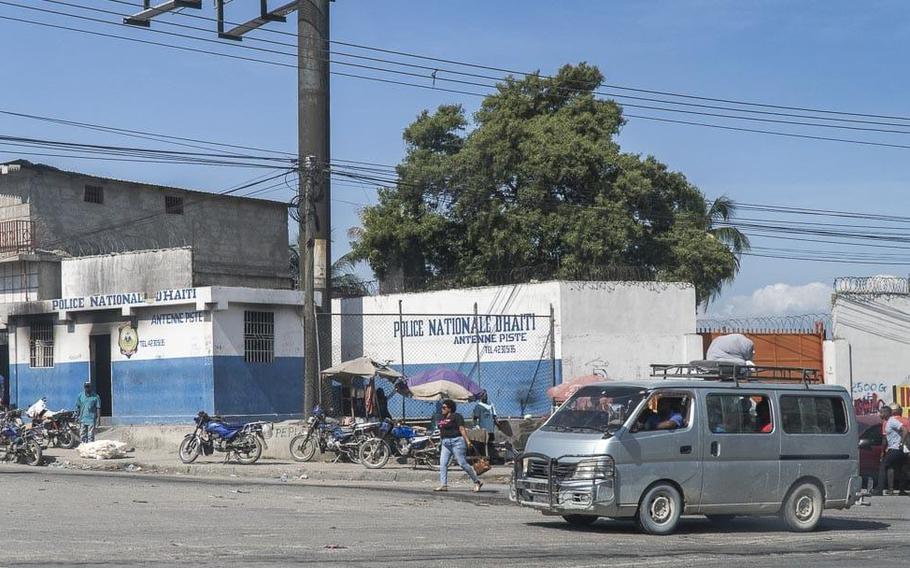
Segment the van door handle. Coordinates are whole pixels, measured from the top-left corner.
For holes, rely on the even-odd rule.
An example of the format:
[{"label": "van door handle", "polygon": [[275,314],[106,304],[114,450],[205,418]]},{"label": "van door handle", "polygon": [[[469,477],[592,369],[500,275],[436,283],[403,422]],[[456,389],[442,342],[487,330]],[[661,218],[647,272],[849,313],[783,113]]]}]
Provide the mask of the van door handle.
[{"label": "van door handle", "polygon": [[720,452],[720,447],[719,442],[715,441],[713,441],[710,445],[710,452],[712,456],[719,456]]},{"label": "van door handle", "polygon": [[685,445],[680,447],[680,453],[683,454],[691,454],[692,452],[692,446],[690,445]]}]

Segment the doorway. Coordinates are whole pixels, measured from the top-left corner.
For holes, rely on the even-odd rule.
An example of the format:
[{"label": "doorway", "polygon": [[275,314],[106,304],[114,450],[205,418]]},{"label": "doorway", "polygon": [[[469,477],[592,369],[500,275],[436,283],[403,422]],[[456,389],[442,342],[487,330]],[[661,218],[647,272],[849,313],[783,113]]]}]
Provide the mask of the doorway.
[{"label": "doorway", "polygon": [[111,334],[90,335],[91,381],[95,391],[101,399],[101,417],[112,417],[111,357]]}]

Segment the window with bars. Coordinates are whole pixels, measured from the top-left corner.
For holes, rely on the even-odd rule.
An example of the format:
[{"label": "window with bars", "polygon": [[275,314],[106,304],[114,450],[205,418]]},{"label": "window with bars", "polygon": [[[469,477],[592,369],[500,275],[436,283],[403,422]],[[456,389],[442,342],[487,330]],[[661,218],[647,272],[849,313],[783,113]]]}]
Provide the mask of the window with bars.
[{"label": "window with bars", "polygon": [[166,214],[177,214],[182,215],[184,212],[184,201],[182,197],[167,195],[165,197],[165,210]]},{"label": "window with bars", "polygon": [[39,322],[33,322],[30,327],[30,337],[29,341],[30,351],[30,367],[35,368],[49,368],[54,366],[54,333],[52,321],[41,321]]},{"label": "window with bars", "polygon": [[100,186],[90,185],[84,185],[84,201],[90,203],[103,204],[104,200],[104,188]]},{"label": "window with bars", "polygon": [[271,363],[274,358],[274,312],[244,311],[244,358],[246,362],[255,363]]}]

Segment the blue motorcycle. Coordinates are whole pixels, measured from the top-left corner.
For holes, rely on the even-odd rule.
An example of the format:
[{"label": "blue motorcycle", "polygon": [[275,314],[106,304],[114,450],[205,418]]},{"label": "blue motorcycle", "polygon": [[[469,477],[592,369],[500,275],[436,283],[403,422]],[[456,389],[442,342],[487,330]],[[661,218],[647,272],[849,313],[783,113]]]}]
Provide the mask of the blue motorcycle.
[{"label": "blue motorcycle", "polygon": [[179,458],[184,464],[189,464],[196,460],[199,455],[210,455],[216,451],[225,453],[225,463],[234,455],[241,464],[252,464],[260,459],[265,443],[263,433],[263,427],[269,423],[261,421],[235,425],[228,424],[220,416],[211,416],[201,410],[194,419],[196,427],[193,433],[187,435],[181,443],[179,449]]},{"label": "blue motorcycle", "polygon": [[387,419],[379,426],[379,435],[363,442],[359,449],[360,462],[366,467],[372,469],[382,468],[386,465],[392,455],[407,460],[413,458],[415,467],[419,465],[425,465],[435,469],[439,469],[440,455],[440,439],[438,432],[430,434],[422,433],[409,426],[402,424],[397,425]]},{"label": "blue motorcycle", "polygon": [[344,458],[354,463],[358,462],[358,451],[361,444],[366,440],[372,437],[380,425],[378,421],[355,424],[351,427],[342,427],[337,420],[327,415],[318,405],[313,410],[313,414],[306,420],[306,430],[290,440],[289,451],[294,461],[305,462],[311,461],[315,456],[317,451],[322,453],[329,451],[336,453],[335,461]]},{"label": "blue motorcycle", "polygon": [[21,420],[21,416],[19,410],[15,410],[4,413],[0,422],[0,461],[17,461],[35,466],[40,465],[42,460],[42,447],[31,430],[25,428]]}]

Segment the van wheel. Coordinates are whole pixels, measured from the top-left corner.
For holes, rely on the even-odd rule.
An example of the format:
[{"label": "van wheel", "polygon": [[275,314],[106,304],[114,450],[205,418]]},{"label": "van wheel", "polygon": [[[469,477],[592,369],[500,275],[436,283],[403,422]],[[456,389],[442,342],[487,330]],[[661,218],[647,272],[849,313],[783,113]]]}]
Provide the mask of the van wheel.
[{"label": "van wheel", "polygon": [[792,489],[782,507],[780,515],[789,530],[796,532],[806,532],[813,531],[819,523],[824,506],[822,493],[818,486],[809,482],[804,482]]},{"label": "van wheel", "polygon": [[707,514],[706,517],[711,523],[721,524],[729,522],[736,518],[736,515],[728,514]]},{"label": "van wheel", "polygon": [[658,483],[649,489],[641,499],[636,517],[636,523],[640,530],[648,534],[657,535],[664,535],[672,533],[677,526],[682,510],[682,498],[678,490],[673,486],[667,483]]},{"label": "van wheel", "polygon": [[569,524],[575,527],[586,527],[591,525],[598,520],[598,516],[584,515],[562,515],[563,519]]}]

